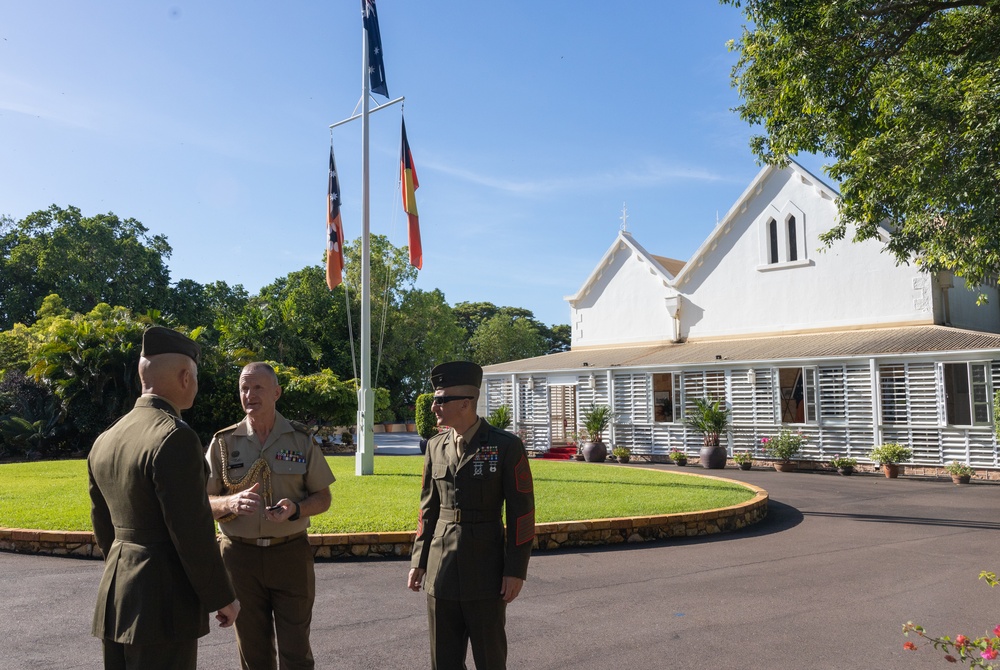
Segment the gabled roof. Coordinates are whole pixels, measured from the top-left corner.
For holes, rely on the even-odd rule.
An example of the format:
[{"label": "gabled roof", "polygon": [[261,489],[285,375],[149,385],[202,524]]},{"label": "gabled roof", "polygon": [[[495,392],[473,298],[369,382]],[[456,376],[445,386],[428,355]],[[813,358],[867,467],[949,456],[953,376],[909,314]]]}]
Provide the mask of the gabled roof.
[{"label": "gabled roof", "polygon": [[813,186],[821,197],[835,201],[840,194],[793,160],[789,160],[788,168],[780,168],[769,165],[764,166],[708,237],[687,262],[649,253],[627,232],[621,230],[614,242],[604,254],[592,273],[586,280],[576,294],[563,297],[571,304],[583,298],[595,282],[603,276],[606,267],[610,265],[617,252],[625,247],[631,248],[634,252],[646,260],[663,281],[665,286],[677,286],[686,274],[696,267],[713,248],[718,237],[730,231],[735,218],[746,210],[748,202],[761,193],[765,182],[775,174],[789,168],[805,183]]},{"label": "gabled roof", "polygon": [[656,255],[652,255],[652,258],[656,260],[670,275],[676,276],[685,265],[685,261],[670,258]]},{"label": "gabled roof", "polygon": [[567,371],[579,372],[591,368],[603,369],[710,364],[732,365],[788,361],[815,361],[825,359],[844,359],[862,356],[907,356],[932,353],[988,352],[991,357],[1000,352],[1000,334],[989,333],[932,325],[746,338],[725,340],[708,340],[645,346],[584,349],[513,361],[484,367],[485,374]]},{"label": "gabled roof", "polygon": [[657,277],[662,281],[665,286],[670,285],[674,276],[660,261],[666,261],[676,267],[683,267],[683,262],[652,255],[648,252],[626,231],[620,231],[614,242],[604,254],[594,270],[581,287],[576,294],[563,298],[572,304],[586,296],[590,289],[603,275],[606,269],[612,262],[617,253],[624,249],[629,248],[648,263]]},{"label": "gabled roof", "polygon": [[745,212],[751,200],[762,193],[765,183],[774,175],[789,168],[804,183],[813,186],[820,197],[833,201],[839,198],[839,193],[790,158],[786,169],[766,164],[758,173],[754,179],[719,222],[708,237],[673,279],[675,285],[679,285],[687,274],[699,266],[715,246],[719,237],[730,232],[734,221],[739,215]]}]

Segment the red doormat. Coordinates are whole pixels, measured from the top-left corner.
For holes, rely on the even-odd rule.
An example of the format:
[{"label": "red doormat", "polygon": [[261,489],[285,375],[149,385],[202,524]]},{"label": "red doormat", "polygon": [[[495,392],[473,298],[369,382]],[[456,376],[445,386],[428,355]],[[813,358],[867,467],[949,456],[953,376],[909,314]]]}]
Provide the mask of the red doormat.
[{"label": "red doormat", "polygon": [[542,459],[557,460],[571,460],[575,458],[577,451],[576,446],[568,446],[564,447],[554,447],[550,449],[541,456]]}]

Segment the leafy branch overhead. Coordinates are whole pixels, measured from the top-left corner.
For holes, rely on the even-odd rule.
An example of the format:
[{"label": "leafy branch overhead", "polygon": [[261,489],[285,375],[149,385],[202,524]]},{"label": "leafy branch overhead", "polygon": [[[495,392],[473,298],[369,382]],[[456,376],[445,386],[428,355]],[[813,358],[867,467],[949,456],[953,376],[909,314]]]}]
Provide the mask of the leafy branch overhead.
[{"label": "leafy branch overhead", "polygon": [[838,1],[720,0],[743,10],[750,26],[729,46],[740,55],[731,76],[743,102],[736,108],[742,118],[764,130],[752,139],[752,150],[762,161],[779,164],[803,151],[829,157],[828,175],[841,183],[841,220],[823,236],[827,243],[852,235],[854,240],[885,240],[883,226],[891,232],[886,245],[900,263],[914,261],[929,270],[951,270],[972,286],[994,283],[1000,274],[1000,39],[1000,2],[993,0]]}]

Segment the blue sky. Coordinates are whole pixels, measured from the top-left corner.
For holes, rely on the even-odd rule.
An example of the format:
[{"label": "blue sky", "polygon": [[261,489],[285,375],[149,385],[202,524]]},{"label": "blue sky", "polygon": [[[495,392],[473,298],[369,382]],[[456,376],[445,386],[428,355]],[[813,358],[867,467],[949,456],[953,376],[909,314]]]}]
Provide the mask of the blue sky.
[{"label": "blue sky", "polygon": [[[616,236],[626,202],[629,231],[652,254],[688,259],[759,170],[747,145],[753,131],[730,110],[739,103],[729,77],[735,58],[725,43],[740,36],[743,18],[738,9],[708,1],[637,0],[630,3],[510,0],[501,3],[377,0],[390,98],[406,96],[404,114],[420,185],[417,195],[425,256],[416,287],[443,290],[449,303],[484,301],[527,308],[546,324],[570,322],[565,296],[577,291]],[[155,0],[40,0],[0,3],[0,213],[17,219],[51,204],[135,218],[172,245],[171,278],[241,283],[253,294],[273,279],[323,260],[329,125],[351,115],[361,99],[361,1]],[[371,228],[400,246],[407,243],[398,187],[400,106],[393,106],[371,116]],[[347,238],[357,238],[361,229],[361,124],[357,121],[333,130]],[[821,162],[814,158],[801,162],[819,175]]]}]

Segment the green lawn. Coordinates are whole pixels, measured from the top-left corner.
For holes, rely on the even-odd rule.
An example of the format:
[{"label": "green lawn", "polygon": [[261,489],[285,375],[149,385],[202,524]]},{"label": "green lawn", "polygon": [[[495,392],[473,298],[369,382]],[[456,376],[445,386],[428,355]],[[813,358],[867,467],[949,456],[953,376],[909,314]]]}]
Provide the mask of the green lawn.
[{"label": "green lawn", "polygon": [[[751,499],[753,493],[741,485],[668,472],[574,462],[531,461],[536,490],[537,522],[675,513],[723,507]],[[312,519],[312,533],[334,533],[415,530],[420,485],[422,456],[382,456],[375,459],[375,476],[355,477],[355,458],[343,456],[327,458],[338,481],[332,486],[333,504],[328,512]],[[85,460],[66,460],[0,465],[0,527],[64,530],[91,530]]]}]

